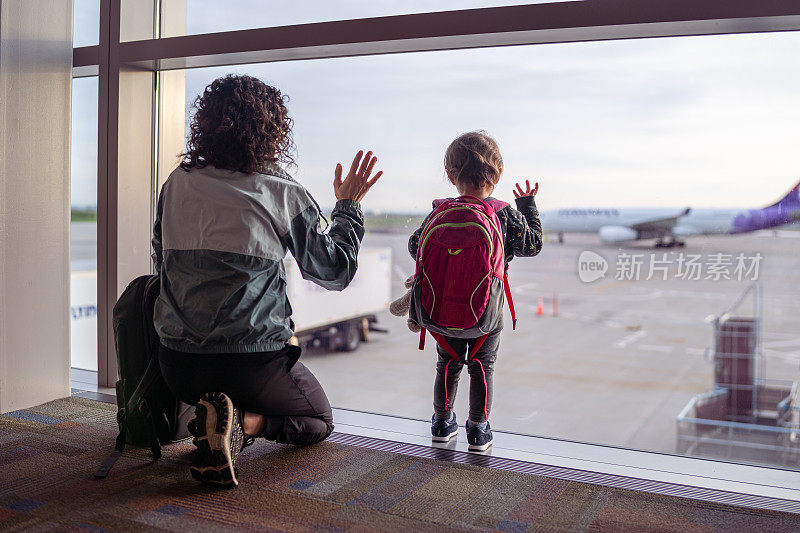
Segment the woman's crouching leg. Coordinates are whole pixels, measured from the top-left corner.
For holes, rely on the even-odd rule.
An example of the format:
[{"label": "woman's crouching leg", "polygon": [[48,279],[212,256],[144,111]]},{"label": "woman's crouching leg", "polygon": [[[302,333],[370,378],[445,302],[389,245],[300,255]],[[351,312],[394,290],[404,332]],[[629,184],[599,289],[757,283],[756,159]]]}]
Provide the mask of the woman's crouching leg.
[{"label": "woman's crouching leg", "polygon": [[279,443],[298,445],[310,445],[324,440],[330,435],[334,428],[333,422],[320,417],[308,416],[286,416],[284,417],[269,417],[267,427],[261,436],[269,440],[273,440]]},{"label": "woman's crouching leg", "polygon": [[330,435],[334,428],[332,410],[326,394],[316,377],[302,363],[298,362],[280,379],[273,381],[273,389],[265,392],[270,399],[269,411],[276,414],[266,416],[266,426],[259,436],[282,443],[300,445],[307,445],[322,441]]}]

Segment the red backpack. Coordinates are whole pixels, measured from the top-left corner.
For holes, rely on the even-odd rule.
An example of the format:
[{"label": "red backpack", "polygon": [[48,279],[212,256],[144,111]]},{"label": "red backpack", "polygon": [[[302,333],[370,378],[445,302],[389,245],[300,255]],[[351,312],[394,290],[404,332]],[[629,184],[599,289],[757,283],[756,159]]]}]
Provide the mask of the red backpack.
[{"label": "red backpack", "polygon": [[489,333],[497,327],[502,317],[503,294],[508,299],[514,330],[516,321],[506,270],[503,233],[496,212],[509,205],[504,202],[493,199],[482,201],[473,197],[464,196],[454,199],[434,200],[433,210],[421,232],[416,259],[416,271],[412,290],[409,317],[421,326],[420,349],[424,348],[426,329],[455,360],[459,358],[442,336],[478,339],[471,351],[470,358],[476,353]]}]

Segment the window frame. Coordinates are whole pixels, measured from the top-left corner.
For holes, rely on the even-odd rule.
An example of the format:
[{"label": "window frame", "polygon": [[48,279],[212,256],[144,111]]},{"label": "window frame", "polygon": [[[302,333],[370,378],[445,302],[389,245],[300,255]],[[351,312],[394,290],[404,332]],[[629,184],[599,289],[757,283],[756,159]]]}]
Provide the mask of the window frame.
[{"label": "window frame", "polygon": [[[121,176],[120,163],[134,151],[148,148],[150,175],[149,204],[136,213],[152,215],[153,203],[165,166],[159,159],[160,130],[163,120],[162,74],[168,71],[202,67],[354,56],[585,41],[791,31],[800,31],[800,2],[786,0],[590,0],[449,11],[335,21],[164,38],[159,38],[160,30],[170,17],[185,18],[185,0],[152,0],[152,12],[128,5],[142,0],[101,0],[99,45],[73,48],[73,77],[99,76],[98,152],[98,386],[113,387],[117,378],[111,311],[127,274],[118,244],[128,238],[122,225],[131,218],[130,202],[142,202],[141,195],[131,200],[120,194],[128,185]],[[140,143],[126,143],[120,125],[124,122],[121,93],[125,78],[132,72],[144,73],[152,79],[149,92],[141,97],[150,100],[149,114],[144,112],[140,132],[148,128],[151,133]],[[757,469],[764,474],[765,486],[780,487],[788,499],[800,503],[800,473],[777,469],[691,458],[691,464],[706,460],[709,466],[720,470],[719,479],[732,479],[725,466]],[[625,460],[624,450],[614,449],[613,458],[603,459],[607,446],[575,443],[588,448],[578,453],[596,465],[608,461],[617,469]],[[643,470],[648,453],[656,466],[666,461],[661,453],[627,450],[629,471]],[[150,35],[146,39],[123,41],[121,35]],[[141,262],[132,268],[143,268]]]}]

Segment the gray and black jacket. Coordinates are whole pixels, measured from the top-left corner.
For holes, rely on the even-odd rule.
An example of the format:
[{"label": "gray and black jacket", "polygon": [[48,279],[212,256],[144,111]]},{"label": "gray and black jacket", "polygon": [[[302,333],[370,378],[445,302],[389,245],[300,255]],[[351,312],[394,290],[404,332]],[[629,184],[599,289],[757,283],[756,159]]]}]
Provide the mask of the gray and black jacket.
[{"label": "gray and black jacket", "polygon": [[349,200],[337,201],[329,231],[325,234],[320,228],[320,210],[308,192],[277,165],[272,165],[265,173],[247,174],[209,166],[186,171],[178,167],[167,179],[160,194],[153,234],[154,264],[161,278],[161,292],[155,306],[154,323],[162,344],[173,350],[194,353],[236,353],[281,350],[293,334],[292,310],[286,295],[286,275],[282,261],[288,250],[295,258],[304,277],[329,290],[342,290],[351,282],[357,270],[357,255],[364,232],[363,217],[358,201]]}]

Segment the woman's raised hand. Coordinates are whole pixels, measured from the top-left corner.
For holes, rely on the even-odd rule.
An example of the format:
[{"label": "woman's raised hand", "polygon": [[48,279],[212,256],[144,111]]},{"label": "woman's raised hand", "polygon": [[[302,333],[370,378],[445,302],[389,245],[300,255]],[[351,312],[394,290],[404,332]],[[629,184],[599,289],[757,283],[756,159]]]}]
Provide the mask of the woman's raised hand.
[{"label": "woman's raised hand", "polygon": [[342,178],[342,165],[338,163],[335,169],[335,177],[333,185],[335,195],[338,200],[349,199],[357,201],[361,201],[369,190],[378,180],[382,174],[381,170],[370,180],[370,175],[377,161],[377,157],[373,157],[372,151],[368,151],[362,161],[363,151],[359,151],[356,155],[353,161],[349,172],[344,180]]},{"label": "woman's raised hand", "polygon": [[530,186],[529,180],[525,180],[526,188],[525,190],[522,189],[519,183],[516,183],[516,190],[513,191],[515,198],[525,197],[528,196],[532,197],[536,195],[538,191],[538,182],[535,183],[532,190]]}]

